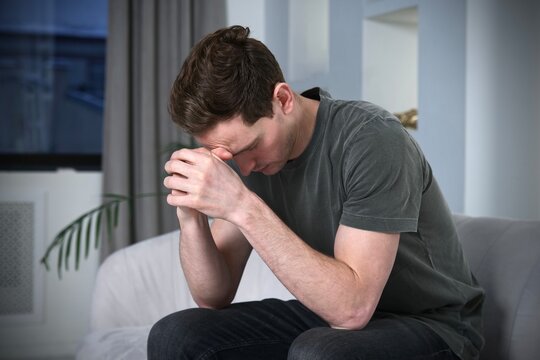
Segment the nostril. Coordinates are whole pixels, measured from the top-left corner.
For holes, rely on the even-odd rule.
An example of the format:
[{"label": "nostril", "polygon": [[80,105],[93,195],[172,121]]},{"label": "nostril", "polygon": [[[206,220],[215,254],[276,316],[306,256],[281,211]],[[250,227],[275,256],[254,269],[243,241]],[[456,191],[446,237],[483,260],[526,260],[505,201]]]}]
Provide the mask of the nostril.
[{"label": "nostril", "polygon": [[243,176],[248,176],[253,170],[256,165],[255,161],[246,161],[240,162],[236,161],[238,165]]}]

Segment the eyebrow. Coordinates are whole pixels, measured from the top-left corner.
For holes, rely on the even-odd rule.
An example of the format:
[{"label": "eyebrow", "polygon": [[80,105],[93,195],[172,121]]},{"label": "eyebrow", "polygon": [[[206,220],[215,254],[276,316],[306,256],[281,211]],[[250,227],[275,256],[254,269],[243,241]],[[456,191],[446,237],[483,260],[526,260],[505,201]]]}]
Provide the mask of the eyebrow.
[{"label": "eyebrow", "polygon": [[258,141],[258,137],[256,137],[253,141],[249,143],[241,149],[232,155],[235,156],[243,152],[251,149],[255,147],[255,146]]}]

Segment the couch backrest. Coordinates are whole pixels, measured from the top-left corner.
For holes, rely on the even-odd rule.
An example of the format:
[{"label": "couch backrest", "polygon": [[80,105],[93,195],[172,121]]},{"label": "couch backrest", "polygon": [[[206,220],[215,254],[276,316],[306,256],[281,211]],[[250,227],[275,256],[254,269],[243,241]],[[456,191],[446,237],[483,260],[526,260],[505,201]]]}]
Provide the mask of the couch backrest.
[{"label": "couch backrest", "polygon": [[475,218],[456,215],[455,221],[465,254],[473,273],[486,292],[486,301],[484,311],[484,334],[486,343],[481,355],[481,359],[492,360],[540,360],[540,222],[489,218]]},{"label": "couch backrest", "polygon": [[[540,222],[487,218],[476,218],[456,215],[455,220],[465,254],[475,276],[486,291],[486,301],[484,315],[484,332],[486,343],[481,358],[487,360],[540,360]],[[92,307],[92,330],[120,327],[150,325],[170,312],[195,306],[182,273],[178,259],[178,242],[179,234],[177,231],[142,242],[119,251],[107,259],[98,272]],[[290,293],[283,287],[258,256],[254,252],[249,261],[235,301],[245,301],[268,297],[291,298]]]}]

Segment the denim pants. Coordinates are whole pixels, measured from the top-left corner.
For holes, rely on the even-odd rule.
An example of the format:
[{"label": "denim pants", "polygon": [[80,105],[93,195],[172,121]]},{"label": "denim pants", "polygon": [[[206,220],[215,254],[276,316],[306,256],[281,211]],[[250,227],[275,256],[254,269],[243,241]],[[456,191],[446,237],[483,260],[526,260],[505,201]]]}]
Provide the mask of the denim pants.
[{"label": "denim pants", "polygon": [[308,360],[388,359],[443,360],[458,359],[443,340],[427,326],[416,320],[405,317],[385,317],[376,315],[363,330],[342,330],[330,328],[324,320],[295,300],[285,301],[274,299],[268,299],[260,301],[234,304],[222,310],[198,309],[189,309],[170,314],[159,321],[152,327],[148,340],[148,360],[180,359],[199,360],[215,360],[219,359],[236,360],[278,360],[283,359]]}]

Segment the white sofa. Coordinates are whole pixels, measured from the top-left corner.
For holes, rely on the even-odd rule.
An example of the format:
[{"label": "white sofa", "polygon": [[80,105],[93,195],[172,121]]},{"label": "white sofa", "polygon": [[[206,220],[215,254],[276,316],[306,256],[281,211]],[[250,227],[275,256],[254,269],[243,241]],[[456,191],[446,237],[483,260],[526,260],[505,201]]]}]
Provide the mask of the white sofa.
[{"label": "white sofa", "polygon": [[[481,360],[538,360],[540,356],[540,221],[522,221],[503,219],[470,217],[456,215],[454,218],[463,248],[471,269],[486,292],[486,301],[484,311],[484,334],[486,343],[481,355]],[[179,264],[178,253],[179,231],[145,241],[121,250],[110,256],[99,269],[94,293],[90,331],[80,348],[77,358],[81,360],[112,359],[145,359],[147,335],[153,323],[169,313],[194,306]],[[292,295],[283,287],[254,251],[246,268],[235,302],[269,298],[291,299]]]},{"label": "white sofa", "polygon": [[[146,339],[152,325],[158,320],[168,314],[183,309],[196,307],[188,289],[186,281],[181,270],[179,259],[179,231],[176,231],[146,240],[116,252],[107,258],[98,271],[93,297],[90,329],[77,354],[77,360],[127,359],[131,360],[146,359]],[[257,254],[253,252],[249,260],[242,280],[234,301],[245,301],[269,298],[292,299],[293,297],[275,277]]]}]

